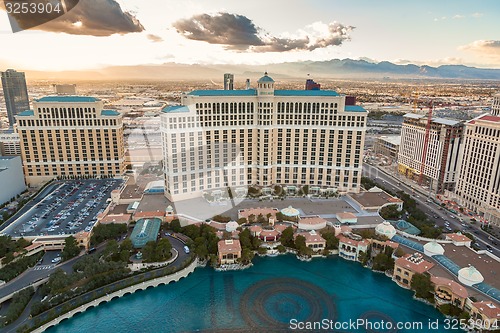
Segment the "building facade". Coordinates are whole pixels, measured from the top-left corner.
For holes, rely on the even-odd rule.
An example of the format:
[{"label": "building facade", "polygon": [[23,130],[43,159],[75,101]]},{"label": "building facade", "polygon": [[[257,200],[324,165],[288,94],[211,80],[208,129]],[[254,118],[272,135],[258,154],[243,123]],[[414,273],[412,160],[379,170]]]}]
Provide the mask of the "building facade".
[{"label": "building facade", "polygon": [[[463,122],[448,119],[438,118],[432,118],[427,144],[427,148],[424,148],[426,140],[427,117],[425,115],[411,114],[405,114],[401,132],[401,141],[398,154],[398,171],[407,177],[416,180],[420,179],[421,168],[423,163],[424,185],[430,186],[432,191],[442,194],[445,190],[454,191],[461,161],[459,152],[463,141],[462,137],[463,127]],[[426,149],[425,157],[425,161],[423,161],[424,149]]]},{"label": "building facade", "polygon": [[16,132],[11,129],[4,131],[0,132],[0,156],[20,156],[21,154],[20,140],[19,136]]},{"label": "building facade", "polygon": [[21,161],[21,158],[18,156],[2,156],[0,159],[0,183],[2,188],[0,192],[0,205],[1,205],[9,201],[13,198],[25,191],[26,188]]},{"label": "building facade", "polygon": [[401,143],[401,136],[381,136],[377,137],[374,145],[374,151],[376,154],[380,154],[389,158],[390,158],[391,162],[396,162],[398,157],[399,147]]},{"label": "building facade", "polygon": [[401,286],[406,288],[410,288],[413,275],[418,274],[423,274],[429,271],[435,264],[425,260],[422,255],[418,253],[412,254],[406,254],[402,257],[395,260],[394,270],[392,279],[397,282]]},{"label": "building facade", "polygon": [[20,113],[27,110],[30,108],[25,76],[25,72],[18,72],[12,69],[9,69],[4,72],[1,72],[1,78],[5,101],[7,110],[7,114],[9,122],[9,126],[12,128],[16,121],[15,116]]},{"label": "building facade", "polygon": [[231,187],[235,190],[250,185],[267,187],[275,184],[310,185],[335,188],[340,192],[359,192],[362,163],[362,151],[365,137],[367,112],[360,106],[345,106],[345,97],[334,91],[314,90],[275,90],[273,79],[267,75],[258,80],[258,89],[236,90],[198,90],[183,96],[182,106],[165,108],[161,117],[161,128],[163,144],[165,176],[165,195],[171,200],[181,200],[202,196],[202,192]]},{"label": "building facade", "polygon": [[482,115],[466,123],[464,138],[464,146],[462,152],[462,162],[456,190],[456,194],[460,204],[481,214],[487,221],[500,226],[500,116],[486,115]]},{"label": "building facade", "polygon": [[225,73],[224,76],[224,90],[234,90],[234,75],[230,73]]},{"label": "building facade", "polygon": [[124,145],[122,116],[116,110],[103,110],[103,101],[96,98],[80,96],[48,96],[33,100],[33,110],[23,112],[17,116],[17,131],[20,137],[22,158],[27,183],[33,185],[58,177],[70,177],[91,176],[95,177],[120,175],[124,173]]},{"label": "building facade", "polygon": [[496,116],[500,116],[500,93],[498,93],[493,96],[493,100],[491,110],[491,114]]}]

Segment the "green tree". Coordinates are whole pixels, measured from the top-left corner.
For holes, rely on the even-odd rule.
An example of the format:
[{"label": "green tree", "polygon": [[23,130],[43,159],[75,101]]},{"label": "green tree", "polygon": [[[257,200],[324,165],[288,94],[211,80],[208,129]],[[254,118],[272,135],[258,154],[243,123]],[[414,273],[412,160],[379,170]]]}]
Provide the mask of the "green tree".
[{"label": "green tree", "polygon": [[256,216],[254,214],[250,214],[248,217],[248,222],[250,223],[254,223],[255,221]]},{"label": "green tree", "polygon": [[252,260],[254,256],[254,252],[249,248],[242,248],[241,258],[239,258],[241,263],[246,264],[250,263]]},{"label": "green tree", "polygon": [[280,238],[282,245],[283,245],[287,247],[291,247],[293,248],[295,246],[293,236],[294,232],[292,227],[290,226],[289,226],[282,232],[281,239]]},{"label": "green tree", "polygon": [[64,261],[65,261],[77,256],[80,252],[80,249],[76,240],[73,236],[70,236],[65,239],[65,245],[62,252],[62,257]]},{"label": "green tree", "polygon": [[400,218],[401,214],[396,205],[391,205],[383,207],[380,211],[380,216],[386,220],[395,220]]},{"label": "green tree", "polygon": [[305,237],[301,235],[300,235],[295,238],[295,247],[298,251],[300,256],[301,255],[310,255],[312,254],[312,250],[308,247],[307,246],[305,241]]},{"label": "green tree", "polygon": [[283,221],[285,216],[284,215],[283,213],[279,212],[277,212],[275,216],[276,216],[276,219],[280,222],[282,222]]},{"label": "green tree", "polygon": [[373,261],[373,270],[380,271],[385,271],[393,268],[393,260],[386,254],[382,252],[376,255]]},{"label": "green tree", "polygon": [[237,222],[239,225],[245,224],[247,223],[247,219],[244,217],[240,218],[239,218]]},{"label": "green tree", "polygon": [[421,274],[417,273],[413,275],[410,286],[411,286],[411,289],[415,291],[415,296],[419,298],[428,299],[432,299],[432,294],[430,293],[434,290],[434,286],[430,279],[430,276],[426,274]]},{"label": "green tree", "polygon": [[175,219],[170,222],[170,229],[176,233],[179,233],[181,230],[181,225],[179,219]]},{"label": "green tree", "polygon": [[330,250],[337,249],[338,249],[338,247],[339,241],[337,237],[335,237],[335,233],[332,231],[326,231],[320,234],[325,239],[326,243],[326,249]]},{"label": "green tree", "polygon": [[167,260],[171,258],[171,252],[172,246],[170,242],[167,238],[161,238],[157,243],[155,251],[155,258],[158,262],[162,262]]}]

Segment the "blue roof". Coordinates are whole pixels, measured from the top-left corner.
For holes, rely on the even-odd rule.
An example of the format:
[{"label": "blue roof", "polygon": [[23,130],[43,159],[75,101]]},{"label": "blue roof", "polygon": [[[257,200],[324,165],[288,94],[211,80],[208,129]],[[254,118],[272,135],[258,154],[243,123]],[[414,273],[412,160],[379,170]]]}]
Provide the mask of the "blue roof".
[{"label": "blue roof", "polygon": [[346,105],[345,107],[345,111],[350,112],[368,112],[364,108],[358,105]]},{"label": "blue roof", "polygon": [[35,101],[40,102],[71,102],[86,103],[99,101],[99,99],[94,97],[82,96],[46,96],[41,98],[35,99]]},{"label": "blue roof", "polygon": [[274,93],[275,96],[319,96],[317,97],[324,96],[339,96],[339,95],[336,91],[330,90],[275,90]]},{"label": "blue roof", "polygon": [[175,112],[189,112],[189,108],[187,106],[181,105],[178,105],[174,106],[168,106],[162,109],[162,112],[168,113]]},{"label": "blue roof", "polygon": [[16,115],[18,116],[32,116],[34,115],[34,111],[32,110],[28,110],[21,112]]},{"label": "blue roof", "polygon": [[[257,96],[257,89],[249,89],[247,90],[194,90],[187,95],[200,96]],[[310,97],[319,96],[339,96],[338,92],[331,90],[275,90],[274,93],[275,96],[312,96]]]},{"label": "blue roof", "polygon": [[254,89],[249,89],[247,90],[195,90],[189,93],[187,94],[189,95],[202,96],[256,96],[258,92]]},{"label": "blue roof", "polygon": [[120,112],[119,112],[115,110],[104,110],[104,108],[101,112],[101,115],[104,116],[116,116],[120,115]]},{"label": "blue roof", "polygon": [[260,78],[257,82],[275,82],[272,78],[267,75],[267,72],[266,75]]}]

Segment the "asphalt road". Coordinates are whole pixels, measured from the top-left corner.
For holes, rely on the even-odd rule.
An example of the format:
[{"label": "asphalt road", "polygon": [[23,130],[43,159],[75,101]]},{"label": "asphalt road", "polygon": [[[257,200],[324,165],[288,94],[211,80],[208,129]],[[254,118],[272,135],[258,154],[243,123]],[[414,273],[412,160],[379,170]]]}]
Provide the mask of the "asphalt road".
[{"label": "asphalt road", "polygon": [[60,268],[67,272],[72,272],[72,266],[77,258],[58,264],[52,263],[52,259],[59,255],[60,251],[47,251],[43,257],[41,263],[36,265],[28,270],[19,275],[19,276],[0,287],[0,298],[10,294],[30,285],[37,281],[47,277],[58,268]]},{"label": "asphalt road", "polygon": [[445,209],[433,202],[427,202],[428,196],[416,191],[409,185],[371,165],[364,163],[363,166],[363,176],[371,178],[390,190],[394,192],[402,190],[411,195],[413,199],[417,202],[418,208],[426,214],[430,220],[434,221],[436,225],[442,227],[445,232],[451,232],[446,229],[445,222],[448,222],[452,230],[460,230],[464,232],[468,232],[473,234],[476,240],[476,242],[481,244],[481,250],[485,250],[487,245],[491,246],[493,255],[494,254],[500,258],[500,250],[498,246],[499,240],[495,246],[488,238],[490,235],[479,228],[478,224],[473,225],[467,222],[469,220],[464,218],[464,222],[459,221],[457,216]]}]

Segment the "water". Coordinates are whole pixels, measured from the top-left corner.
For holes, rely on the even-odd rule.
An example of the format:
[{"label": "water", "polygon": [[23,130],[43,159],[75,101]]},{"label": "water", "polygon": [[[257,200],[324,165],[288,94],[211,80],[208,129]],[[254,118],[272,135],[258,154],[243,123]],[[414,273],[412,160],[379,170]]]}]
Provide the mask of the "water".
[{"label": "water", "polygon": [[[177,283],[137,292],[84,312],[49,329],[48,333],[125,332],[246,332],[290,332],[290,320],[294,319],[298,322],[325,320],[327,327],[337,327],[326,320],[331,320],[338,324],[364,318],[374,324],[390,321],[394,323],[421,323],[423,328],[392,330],[385,329],[369,330],[344,326],[344,329],[329,329],[317,330],[323,332],[458,332],[458,330],[444,330],[445,318],[433,307],[412,299],[412,292],[399,287],[383,274],[376,274],[358,264],[338,258],[315,259],[310,262],[301,262],[291,255],[272,258],[255,258],[253,268],[235,272],[216,272],[210,268],[198,268],[193,274]],[[429,322],[439,322],[440,328],[433,330],[428,328]]]}]

